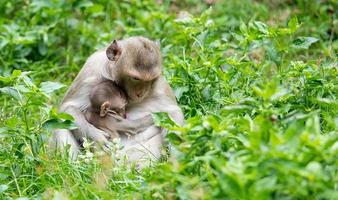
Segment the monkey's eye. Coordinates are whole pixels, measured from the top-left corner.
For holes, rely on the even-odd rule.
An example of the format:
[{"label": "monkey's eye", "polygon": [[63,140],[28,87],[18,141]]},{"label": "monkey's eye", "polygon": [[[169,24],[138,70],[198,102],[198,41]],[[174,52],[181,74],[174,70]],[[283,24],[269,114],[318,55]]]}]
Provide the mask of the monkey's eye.
[{"label": "monkey's eye", "polygon": [[113,114],[117,115],[115,114],[117,114],[115,110],[109,109],[108,108],[108,113]]},{"label": "monkey's eye", "polygon": [[136,77],[132,77],[130,78],[134,81],[139,81],[140,79]]}]

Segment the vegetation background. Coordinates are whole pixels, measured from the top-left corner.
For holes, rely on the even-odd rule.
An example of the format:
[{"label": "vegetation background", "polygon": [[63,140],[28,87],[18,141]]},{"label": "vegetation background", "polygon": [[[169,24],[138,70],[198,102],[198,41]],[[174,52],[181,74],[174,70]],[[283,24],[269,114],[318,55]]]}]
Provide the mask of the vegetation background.
[{"label": "vegetation background", "polygon": [[[336,0],[225,0],[143,1],[139,0],[119,1],[99,0],[95,1],[73,0],[0,0],[0,186],[0,199],[188,199],[338,199],[338,147],[337,56],[338,4]],[[167,139],[175,149],[173,156],[158,163],[153,167],[140,171],[116,165],[116,153],[111,156],[94,155],[87,151],[75,162],[57,155],[51,157],[47,155],[46,141],[53,128],[61,126],[72,128],[71,117],[55,112],[63,95],[89,55],[114,39],[126,38],[134,35],[141,35],[160,41],[164,63],[164,74],[174,89],[178,101],[185,114],[186,120],[184,127],[178,127],[165,115],[156,115],[156,122],[170,130]]]}]

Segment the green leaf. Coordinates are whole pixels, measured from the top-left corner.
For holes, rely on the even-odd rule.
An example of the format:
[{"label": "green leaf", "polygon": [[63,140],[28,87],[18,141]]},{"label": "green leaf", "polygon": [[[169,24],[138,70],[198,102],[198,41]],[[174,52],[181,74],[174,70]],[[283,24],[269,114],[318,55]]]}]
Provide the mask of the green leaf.
[{"label": "green leaf", "polygon": [[288,28],[292,31],[290,32],[295,32],[299,27],[300,26],[298,20],[298,18],[297,17],[293,17],[288,23]]},{"label": "green leaf", "polygon": [[4,93],[16,99],[16,100],[20,100],[21,98],[20,93],[17,91],[19,90],[17,90],[12,87],[2,87],[4,88],[0,88],[0,92]]},{"label": "green leaf", "polygon": [[10,75],[12,76],[0,76],[0,83],[3,83],[4,85],[8,85],[12,83],[15,79],[21,75],[23,73],[19,70],[13,70],[12,74]]},{"label": "green leaf", "polygon": [[59,129],[57,128],[64,129],[68,129],[70,130],[77,129],[77,126],[73,123],[74,119],[70,114],[61,112],[62,113],[58,113],[56,109],[54,108],[53,107],[50,111],[50,113],[51,119],[48,120],[43,123],[43,127],[47,129]]},{"label": "green leaf", "polygon": [[271,101],[274,101],[279,99],[287,95],[287,93],[288,95],[290,91],[288,89],[284,88],[278,88],[276,92],[270,97]]},{"label": "green leaf", "polygon": [[13,79],[12,77],[6,77],[0,76],[0,83],[4,83],[2,84],[6,85],[10,84]]},{"label": "green leaf", "polygon": [[189,87],[185,86],[183,87],[179,87],[174,90],[175,95],[178,100],[182,97],[183,94],[189,91]]},{"label": "green leaf", "polygon": [[66,120],[74,121],[74,120],[73,116],[67,113],[61,112],[62,113],[58,113],[58,117],[63,119]]},{"label": "green leaf", "polygon": [[58,112],[56,108],[52,108],[50,111],[50,115],[53,119],[54,118],[60,119],[73,121],[74,120],[73,116],[67,113],[63,112]]},{"label": "green leaf", "polygon": [[103,9],[104,11],[104,7],[102,5],[98,4],[94,4],[86,8],[86,12],[91,13],[93,17],[94,16],[104,15],[102,14],[104,14]]},{"label": "green leaf", "polygon": [[292,47],[296,49],[308,49],[311,45],[312,44],[318,41],[319,39],[312,37],[298,37],[297,39],[293,41]]},{"label": "green leaf", "polygon": [[5,127],[1,127],[0,130],[0,138],[6,137],[7,133],[9,129],[10,128]]},{"label": "green leaf", "polygon": [[72,121],[68,120],[55,119],[51,119],[46,121],[42,124],[42,127],[50,130],[59,129],[67,129],[72,130],[77,129],[77,127]]},{"label": "green leaf", "polygon": [[268,34],[269,33],[268,28],[268,26],[262,22],[258,21],[255,21],[254,24],[257,30],[264,34]]},{"label": "green leaf", "polygon": [[46,81],[48,82],[42,82],[40,85],[40,91],[44,93],[49,94],[61,88],[65,87],[65,85],[57,82]]},{"label": "green leaf", "polygon": [[171,118],[168,114],[169,113],[163,112],[156,112],[158,113],[153,113],[152,115],[155,125],[160,126],[165,128],[176,127],[178,126]]},{"label": "green leaf", "polygon": [[255,186],[256,193],[257,192],[272,191],[276,188],[276,184],[277,180],[276,177],[272,176],[268,176],[270,177],[265,177],[259,180],[254,184]]},{"label": "green leaf", "polygon": [[2,184],[1,186],[0,184],[0,193],[3,193],[5,191],[9,188],[8,185],[6,185]]},{"label": "green leaf", "polygon": [[13,70],[12,75],[12,77],[17,77],[21,76],[22,72],[21,70]]},{"label": "green leaf", "polygon": [[41,56],[42,54],[43,56],[47,54],[48,51],[47,46],[44,42],[40,41],[42,42],[39,42],[38,46],[38,50]]},{"label": "green leaf", "polygon": [[248,110],[252,109],[252,107],[247,105],[230,105],[228,106],[224,106],[222,109],[222,111],[237,111]]},{"label": "green leaf", "polygon": [[174,133],[168,133],[166,136],[167,140],[168,138],[170,142],[176,145],[180,144],[183,140],[180,136]]}]

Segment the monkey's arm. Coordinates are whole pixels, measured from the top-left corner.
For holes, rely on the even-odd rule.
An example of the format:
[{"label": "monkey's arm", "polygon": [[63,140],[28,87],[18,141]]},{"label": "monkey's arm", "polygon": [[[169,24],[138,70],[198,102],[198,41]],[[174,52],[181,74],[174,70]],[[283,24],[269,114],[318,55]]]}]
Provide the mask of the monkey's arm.
[{"label": "monkey's arm", "polygon": [[154,123],[152,118],[151,115],[147,115],[141,118],[134,120],[120,118],[118,119],[112,115],[108,115],[103,118],[101,118],[95,123],[98,123],[99,127],[105,127],[110,130],[115,130],[128,133],[128,134],[135,135],[138,133],[143,131],[150,126],[152,126]]},{"label": "monkey's arm", "polygon": [[170,86],[164,78],[165,77],[160,77],[157,81],[157,82],[154,89],[154,97],[148,102],[144,105],[150,108],[151,112],[167,112],[174,122],[181,126],[184,124],[184,117],[183,113],[181,109],[177,104],[176,98],[171,87]]},{"label": "monkey's arm", "polygon": [[[112,126],[118,126],[120,122],[125,129],[133,129],[137,128],[140,131],[133,131],[141,134],[136,134],[133,140],[138,141],[147,141],[151,138],[158,134],[165,136],[168,130],[155,126],[151,116],[148,114],[155,112],[167,112],[170,116],[178,125],[182,126],[184,122],[184,118],[183,114],[181,110],[175,102],[171,98],[167,98],[162,96],[161,98],[153,98],[149,101],[144,102],[140,105],[134,105],[129,109],[128,114],[129,121],[117,121],[116,124],[112,124]],[[146,119],[144,124],[141,119],[144,115]]]},{"label": "monkey's arm", "polygon": [[[77,139],[82,139],[83,137],[87,137],[93,141],[98,143],[105,144],[109,143],[107,139],[110,135],[108,134],[89,123],[85,118],[84,113],[90,104],[89,96],[92,89],[101,81],[102,81],[101,72],[106,65],[105,57],[104,53],[97,52],[89,57],[85,64],[73,82],[65,95],[65,96],[59,110],[62,112],[66,112],[74,117],[75,123],[79,128],[76,134],[72,135]],[[102,60],[105,62],[98,62]]]},{"label": "monkey's arm", "polygon": [[[127,109],[128,117],[128,121],[116,121],[110,125],[117,127],[118,126],[122,127],[126,130],[131,130],[137,133],[148,128],[148,127],[153,126],[153,118],[148,114],[156,112],[167,112],[173,120],[175,122],[179,125],[182,126],[184,122],[184,116],[179,106],[177,105],[175,97],[170,87],[167,82],[163,78],[159,78],[154,89],[154,93],[148,98],[141,103],[129,104]],[[144,116],[146,119],[141,120]],[[167,131],[163,131],[164,134]]]},{"label": "monkey's arm", "polygon": [[85,117],[83,112],[79,109],[74,106],[68,106],[64,108],[63,111],[73,116],[75,120],[75,123],[78,127],[80,131],[78,131],[82,134],[79,136],[83,137],[87,137],[96,142],[103,144],[107,144],[108,142],[107,138],[109,138],[109,134],[105,132],[98,129],[87,121]]}]

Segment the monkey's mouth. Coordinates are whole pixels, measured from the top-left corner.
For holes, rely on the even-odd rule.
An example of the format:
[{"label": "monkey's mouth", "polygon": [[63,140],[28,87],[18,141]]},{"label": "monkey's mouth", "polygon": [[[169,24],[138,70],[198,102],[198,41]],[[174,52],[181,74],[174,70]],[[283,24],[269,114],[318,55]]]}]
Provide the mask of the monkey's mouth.
[{"label": "monkey's mouth", "polygon": [[145,98],[146,95],[138,96],[134,95],[130,95],[129,97],[128,95],[128,99],[129,103],[133,102],[131,103],[137,103],[141,101]]}]

